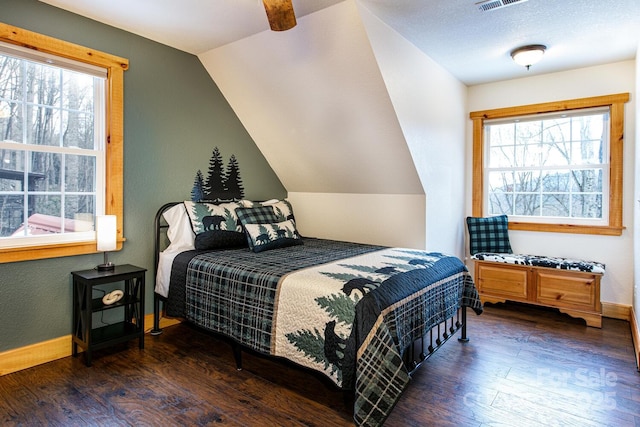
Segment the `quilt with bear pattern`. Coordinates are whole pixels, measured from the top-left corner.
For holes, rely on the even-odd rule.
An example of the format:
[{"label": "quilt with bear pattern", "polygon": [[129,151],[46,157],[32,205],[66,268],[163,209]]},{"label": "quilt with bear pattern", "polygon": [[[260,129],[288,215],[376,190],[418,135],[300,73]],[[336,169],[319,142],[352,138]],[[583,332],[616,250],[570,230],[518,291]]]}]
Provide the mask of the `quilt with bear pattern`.
[{"label": "quilt with bear pattern", "polygon": [[256,253],[243,249],[192,253],[175,262],[169,293],[169,304],[174,299],[185,301],[167,309],[169,315],[181,315],[204,328],[230,336],[240,343],[262,353],[284,357],[296,363],[323,373],[342,389],[355,389],[354,418],[357,425],[375,426],[383,423],[409,381],[408,371],[402,360],[402,349],[437,324],[454,315],[459,307],[471,307],[478,315],[483,308],[472,280],[463,263],[457,258],[438,253],[305,238],[303,245]]}]

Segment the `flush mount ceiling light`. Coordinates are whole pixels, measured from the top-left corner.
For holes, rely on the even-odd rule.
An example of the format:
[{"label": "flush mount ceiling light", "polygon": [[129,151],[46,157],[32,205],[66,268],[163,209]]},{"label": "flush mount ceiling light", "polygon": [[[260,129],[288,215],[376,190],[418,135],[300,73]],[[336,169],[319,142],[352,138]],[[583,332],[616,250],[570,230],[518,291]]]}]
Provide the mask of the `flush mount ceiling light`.
[{"label": "flush mount ceiling light", "polygon": [[516,49],[511,52],[511,57],[516,63],[525,67],[529,70],[530,66],[536,63],[541,60],[546,50],[546,46],[542,45],[528,45]]},{"label": "flush mount ceiling light", "polygon": [[267,15],[271,30],[276,31],[283,31],[288,30],[296,26],[296,19],[292,4],[292,0],[263,0],[263,4]]}]

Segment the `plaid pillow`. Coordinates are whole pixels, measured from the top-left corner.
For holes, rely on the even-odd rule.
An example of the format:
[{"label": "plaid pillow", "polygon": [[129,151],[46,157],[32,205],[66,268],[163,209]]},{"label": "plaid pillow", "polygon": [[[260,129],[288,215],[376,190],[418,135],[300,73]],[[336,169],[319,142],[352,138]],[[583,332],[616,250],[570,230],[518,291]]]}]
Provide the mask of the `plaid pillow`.
[{"label": "plaid pillow", "polygon": [[466,219],[470,240],[470,254],[473,255],[480,252],[505,253],[512,253],[508,233],[508,219],[507,215],[502,215],[491,217],[467,217]]},{"label": "plaid pillow", "polygon": [[287,200],[276,201],[278,200],[264,203],[253,202],[251,207],[244,207],[236,209],[236,214],[245,232],[246,236],[247,242],[252,251],[255,247],[255,241],[249,233],[246,225],[253,224],[275,224],[290,220],[295,228],[295,221],[291,204]]},{"label": "plaid pillow", "polygon": [[239,208],[236,210],[236,214],[244,229],[247,224],[266,224],[278,222],[273,207],[269,206],[259,206],[261,207],[243,208]]},{"label": "plaid pillow", "polygon": [[288,200],[284,200],[272,199],[272,200],[261,202],[250,201],[244,200],[242,202],[244,207],[248,208],[271,207],[277,218],[279,222],[290,219],[295,221],[293,214],[293,210],[291,205]]}]

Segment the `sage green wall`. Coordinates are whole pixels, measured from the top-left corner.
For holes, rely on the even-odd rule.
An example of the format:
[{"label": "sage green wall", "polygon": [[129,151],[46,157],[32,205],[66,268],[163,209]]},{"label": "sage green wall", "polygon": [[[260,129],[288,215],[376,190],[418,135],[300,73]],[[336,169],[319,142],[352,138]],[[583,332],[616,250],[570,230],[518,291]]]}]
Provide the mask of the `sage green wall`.
[{"label": "sage green wall", "polygon": [[[151,313],[153,285],[153,220],[156,210],[165,202],[189,199],[195,173],[199,169],[206,173],[213,148],[218,146],[226,163],[232,153],[237,157],[247,198],[262,199],[286,197],[286,191],[200,62],[197,57],[33,0],[0,0],[0,21],[12,25],[127,58],[130,65],[124,79],[124,152],[124,234],[127,240],[122,251],[109,255],[114,263],[131,263],[148,269],[146,311]],[[0,352],[72,333],[71,271],[93,268],[103,257],[96,254],[37,261],[0,264]]]}]

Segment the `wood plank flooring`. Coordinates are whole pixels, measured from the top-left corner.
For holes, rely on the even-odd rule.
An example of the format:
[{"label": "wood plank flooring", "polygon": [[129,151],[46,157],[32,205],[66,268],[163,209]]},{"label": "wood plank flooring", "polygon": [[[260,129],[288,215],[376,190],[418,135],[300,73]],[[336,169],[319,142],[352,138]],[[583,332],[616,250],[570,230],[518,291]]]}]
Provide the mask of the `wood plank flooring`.
[{"label": "wood plank flooring", "polygon": [[[186,325],[169,326],[160,337],[146,337],[144,350],[139,350],[136,342],[94,353],[93,367],[87,368],[81,358],[68,358],[0,377],[0,425],[103,426],[352,426],[350,407],[345,404],[345,396],[320,377],[280,361],[244,354],[244,370],[236,371],[230,347],[227,343]],[[636,371],[629,325],[623,321],[604,319],[602,330],[586,327],[583,322],[551,310],[509,304],[487,305],[484,315],[469,314],[469,343],[449,342],[421,366],[385,424],[393,426],[640,426],[640,374]]]}]

